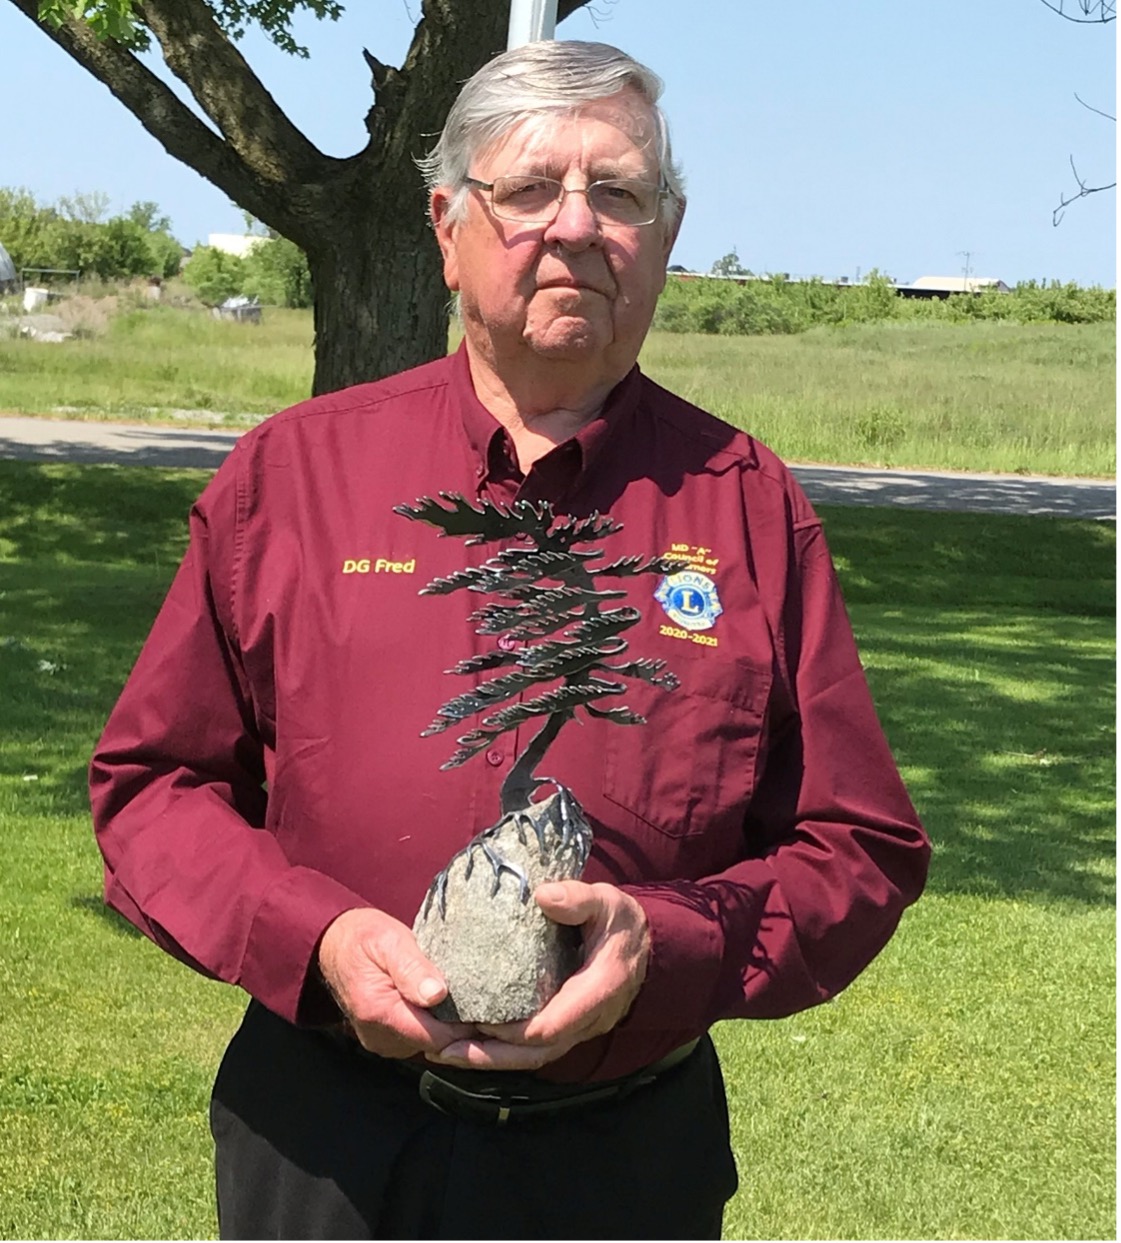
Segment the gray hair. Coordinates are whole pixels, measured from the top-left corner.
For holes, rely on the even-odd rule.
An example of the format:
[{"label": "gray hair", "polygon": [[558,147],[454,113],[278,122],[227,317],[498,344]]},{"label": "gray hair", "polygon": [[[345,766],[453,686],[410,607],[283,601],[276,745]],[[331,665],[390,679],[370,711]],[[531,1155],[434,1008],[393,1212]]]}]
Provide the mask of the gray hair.
[{"label": "gray hair", "polygon": [[439,140],[428,155],[416,161],[430,190],[441,186],[455,189],[446,213],[453,220],[461,218],[465,209],[468,178],[473,160],[516,126],[529,119],[572,110],[630,89],[649,106],[654,122],[657,163],[669,195],[663,199],[662,219],[665,226],[674,223],[684,204],[683,178],[672,157],[668,123],[658,103],[664,84],[651,70],[611,45],[593,42],[549,40],[529,43],[496,56],[467,80],[449,113]]}]

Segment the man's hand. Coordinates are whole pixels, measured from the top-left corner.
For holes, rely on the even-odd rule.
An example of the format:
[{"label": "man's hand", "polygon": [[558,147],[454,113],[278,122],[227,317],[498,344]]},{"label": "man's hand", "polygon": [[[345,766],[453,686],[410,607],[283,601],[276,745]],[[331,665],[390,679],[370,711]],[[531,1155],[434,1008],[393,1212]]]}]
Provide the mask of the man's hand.
[{"label": "man's hand", "polygon": [[420,950],[409,927],[376,908],[358,908],[343,913],[329,925],[320,942],[318,958],[320,970],[335,999],[348,1018],[361,1044],[369,1051],[388,1058],[407,1058],[419,1052],[434,1054],[477,1031],[470,1024],[446,1024],[433,1017],[427,1009],[447,996],[446,981]]},{"label": "man's hand", "polygon": [[534,1070],[562,1056],[575,1045],[611,1030],[625,1017],[645,977],[650,948],[650,938],[645,913],[636,899],[610,884],[563,881],[538,886],[533,896],[546,915],[558,923],[583,927],[585,963],[538,1013],[524,1022],[478,1027],[483,1039],[461,1039],[428,1058],[433,1062],[481,1069]]}]

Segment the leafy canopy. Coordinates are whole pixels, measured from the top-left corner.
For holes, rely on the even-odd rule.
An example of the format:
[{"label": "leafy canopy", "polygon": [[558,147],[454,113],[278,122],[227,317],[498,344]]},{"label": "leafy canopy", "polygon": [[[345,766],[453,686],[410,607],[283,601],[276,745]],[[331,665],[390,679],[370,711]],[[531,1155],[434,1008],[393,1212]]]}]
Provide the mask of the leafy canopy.
[{"label": "leafy canopy", "polygon": [[[318,19],[337,20],[344,8],[334,0],[209,0],[215,19],[222,30],[234,41],[241,39],[250,24],[257,24],[274,44],[287,53],[306,58],[309,52],[292,37],[290,26],[296,9],[305,9]],[[110,38],[136,51],[148,49],[150,38],[131,0],[39,0],[39,19],[56,28],[68,20],[78,20],[86,22],[101,39]]]}]

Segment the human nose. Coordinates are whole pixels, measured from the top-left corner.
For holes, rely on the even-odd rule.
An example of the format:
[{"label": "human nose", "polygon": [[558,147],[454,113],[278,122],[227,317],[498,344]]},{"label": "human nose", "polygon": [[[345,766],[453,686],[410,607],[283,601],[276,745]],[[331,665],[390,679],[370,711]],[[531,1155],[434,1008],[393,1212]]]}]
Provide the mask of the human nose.
[{"label": "human nose", "polygon": [[581,250],[598,243],[602,236],[599,221],[592,209],[587,187],[564,187],[557,214],[546,230],[546,240],[564,245],[569,250]]}]

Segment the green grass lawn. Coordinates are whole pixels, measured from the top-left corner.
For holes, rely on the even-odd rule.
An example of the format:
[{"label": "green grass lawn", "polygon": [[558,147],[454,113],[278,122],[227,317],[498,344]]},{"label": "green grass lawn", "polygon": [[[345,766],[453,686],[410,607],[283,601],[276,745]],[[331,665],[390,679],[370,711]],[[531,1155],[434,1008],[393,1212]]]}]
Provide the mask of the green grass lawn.
[{"label": "green grass lawn", "polygon": [[[789,461],[1074,475],[1113,475],[1115,468],[1115,332],[1112,324],[889,323],[818,329],[794,336],[738,337],[650,333],[640,362],[653,379],[762,439]],[[203,312],[161,307],[121,314],[96,335],[58,345],[0,338],[0,411],[241,428],[308,396],[312,369],[311,312],[267,308],[261,326],[215,320]]]},{"label": "green grass lawn", "polygon": [[[837,1002],[782,1022],[721,1024],[716,1032],[727,1074],[741,1187],[726,1217],[726,1238],[1114,1238],[1113,528],[1101,523],[859,509],[823,510],[881,716],[936,848],[929,889],[885,952]],[[173,963],[103,908],[83,786],[86,758],[155,612],[183,544],[185,514],[205,475],[145,468],[42,466],[0,461],[0,824],[5,844],[0,903],[0,1237],[179,1238],[215,1233],[205,1103],[218,1056],[241,1011],[240,996]]]}]

